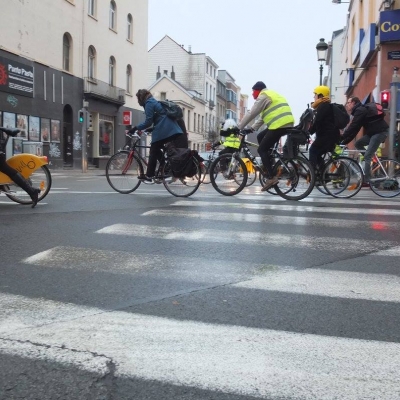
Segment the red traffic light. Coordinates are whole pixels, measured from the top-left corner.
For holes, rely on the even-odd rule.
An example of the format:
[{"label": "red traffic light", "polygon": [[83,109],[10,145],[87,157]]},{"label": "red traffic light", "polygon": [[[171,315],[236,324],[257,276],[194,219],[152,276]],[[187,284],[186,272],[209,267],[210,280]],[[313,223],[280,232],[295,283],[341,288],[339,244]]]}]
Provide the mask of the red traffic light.
[{"label": "red traffic light", "polygon": [[383,109],[387,109],[389,108],[390,98],[390,91],[389,91],[386,90],[381,92],[380,101]]}]

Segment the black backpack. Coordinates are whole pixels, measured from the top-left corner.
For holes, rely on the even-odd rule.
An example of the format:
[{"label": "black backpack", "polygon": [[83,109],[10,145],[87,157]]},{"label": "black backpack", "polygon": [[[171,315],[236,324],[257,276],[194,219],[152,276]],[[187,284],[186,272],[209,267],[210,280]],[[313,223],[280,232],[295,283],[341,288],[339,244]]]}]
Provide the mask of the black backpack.
[{"label": "black backpack", "polygon": [[159,102],[162,106],[165,112],[168,117],[174,120],[182,119],[183,117],[183,112],[181,107],[172,101],[166,100],[160,100]]},{"label": "black backpack", "polygon": [[364,105],[368,112],[366,117],[370,120],[379,120],[383,119],[386,115],[381,104],[379,103],[371,102]]},{"label": "black backpack", "polygon": [[346,110],[346,109],[343,105],[335,103],[331,103],[334,116],[334,123],[336,128],[340,129],[344,129],[348,124],[350,120],[350,117]]},{"label": "black backpack", "polygon": [[171,143],[166,144],[168,160],[170,163],[172,171],[172,176],[180,178],[189,177],[193,177],[197,173],[198,169],[197,167],[199,162],[204,160],[199,156],[197,151],[186,148],[177,148]]}]

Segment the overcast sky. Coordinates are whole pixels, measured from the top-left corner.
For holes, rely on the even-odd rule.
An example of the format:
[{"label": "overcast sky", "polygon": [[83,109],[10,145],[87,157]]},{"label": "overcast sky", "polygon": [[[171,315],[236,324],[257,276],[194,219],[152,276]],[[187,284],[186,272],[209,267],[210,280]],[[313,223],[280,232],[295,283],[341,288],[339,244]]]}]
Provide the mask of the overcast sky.
[{"label": "overcast sky", "polygon": [[[232,75],[242,92],[251,96],[251,88],[256,81],[263,80],[268,88],[276,91],[285,96],[291,106],[297,122],[302,112],[313,99],[312,93],[315,86],[319,85],[319,64],[317,60],[316,46],[320,38],[324,38],[327,43],[331,40],[333,31],[341,29],[345,26],[348,4],[333,4],[331,0],[172,0],[149,0],[149,49],[167,34],[179,44],[183,44],[187,51],[189,44],[193,53],[205,53],[217,63],[220,69],[225,69]],[[328,71],[325,65],[324,73]]]}]

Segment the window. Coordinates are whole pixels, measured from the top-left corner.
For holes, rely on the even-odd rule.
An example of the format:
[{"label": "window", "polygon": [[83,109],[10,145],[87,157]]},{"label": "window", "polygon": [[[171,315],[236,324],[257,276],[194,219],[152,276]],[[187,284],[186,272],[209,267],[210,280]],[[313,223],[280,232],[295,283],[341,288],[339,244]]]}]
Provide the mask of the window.
[{"label": "window", "polygon": [[133,33],[132,31],[133,27],[133,22],[131,14],[128,14],[127,21],[127,40],[132,41]]},{"label": "window", "polygon": [[166,100],[167,98],[167,93],[165,92],[161,92],[160,95],[160,100]]},{"label": "window", "polygon": [[115,80],[115,59],[112,55],[109,60],[109,84],[110,86],[114,86]]},{"label": "window", "polygon": [[126,91],[127,93],[131,93],[132,89],[132,69],[131,65],[127,65],[126,74]]},{"label": "window", "polygon": [[66,71],[70,71],[70,62],[71,46],[71,42],[70,35],[67,33],[66,32],[63,36],[63,69]]},{"label": "window", "polygon": [[112,1],[110,2],[109,19],[109,28],[115,30],[116,30],[116,5],[114,1]]},{"label": "window", "polygon": [[88,14],[92,16],[95,16],[96,8],[95,9],[96,5],[96,0],[88,0]]},{"label": "window", "polygon": [[93,79],[95,79],[96,74],[95,73],[95,67],[96,55],[96,51],[94,47],[92,46],[90,46],[88,50],[88,78]]},{"label": "window", "polygon": [[108,116],[104,115],[100,115],[99,118],[99,156],[108,156],[113,153],[114,131],[114,121],[113,117]]},{"label": "window", "polygon": [[196,131],[196,113],[194,113],[194,121],[193,119],[194,125],[192,126],[194,126],[193,130]]}]

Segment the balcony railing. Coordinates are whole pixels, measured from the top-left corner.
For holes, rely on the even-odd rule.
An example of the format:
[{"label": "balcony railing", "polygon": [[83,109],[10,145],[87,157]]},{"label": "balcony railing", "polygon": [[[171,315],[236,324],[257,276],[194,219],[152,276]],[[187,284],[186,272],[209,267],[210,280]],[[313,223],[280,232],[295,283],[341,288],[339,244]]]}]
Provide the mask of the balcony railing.
[{"label": "balcony railing", "polygon": [[113,86],[108,83],[96,79],[84,77],[84,92],[95,98],[114,103],[121,105],[125,104],[125,96],[126,90]]}]

